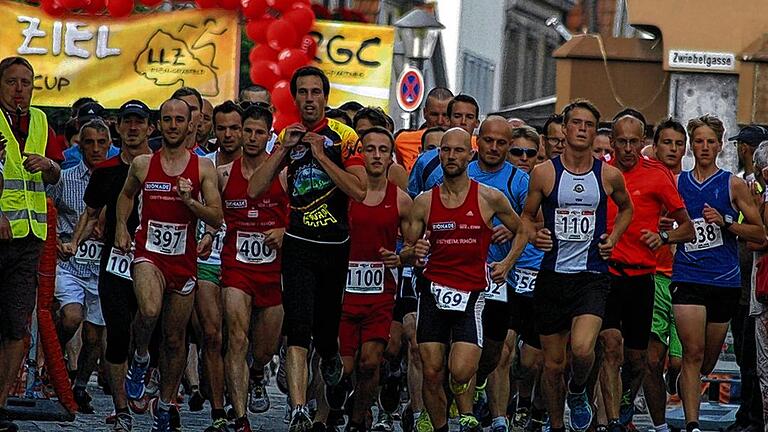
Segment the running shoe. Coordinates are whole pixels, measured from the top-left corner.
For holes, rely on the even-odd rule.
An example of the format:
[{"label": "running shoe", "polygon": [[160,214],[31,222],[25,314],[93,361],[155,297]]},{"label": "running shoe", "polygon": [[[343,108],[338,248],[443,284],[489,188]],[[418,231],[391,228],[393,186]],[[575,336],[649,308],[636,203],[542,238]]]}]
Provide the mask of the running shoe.
[{"label": "running shoe", "polygon": [[331,359],[325,360],[321,359],[319,367],[322,376],[326,386],[335,386],[339,384],[343,375],[343,363],[340,354],[337,352]]},{"label": "running shoe", "polygon": [[204,397],[198,389],[195,389],[190,397],[188,401],[189,410],[192,412],[198,412],[203,410],[205,401]]},{"label": "running shoe", "polygon": [[378,410],[378,414],[376,423],[372,426],[371,431],[382,432],[390,432],[394,431],[394,421],[393,416],[381,408]]},{"label": "running shoe", "polygon": [[538,419],[531,416],[527,424],[525,425],[524,430],[526,432],[541,432],[544,428],[548,421],[544,419]]},{"label": "running shoe", "polygon": [[171,415],[169,410],[153,410],[153,424],[150,432],[172,432],[170,424],[171,419]]},{"label": "running shoe", "polygon": [[160,387],[160,373],[158,368],[150,368],[149,373],[149,379],[146,385],[145,390],[145,394],[151,398],[159,395]]},{"label": "running shoe", "polygon": [[91,404],[92,398],[89,394],[84,386],[74,386],[73,391],[74,399],[76,403],[78,408],[78,412],[85,414],[94,414],[94,409]]},{"label": "running shoe", "polygon": [[276,376],[276,383],[279,390],[284,394],[288,395],[288,388],[286,370],[286,358],[287,354],[285,346],[281,346],[279,353],[279,359],[277,371]]},{"label": "running shoe", "polygon": [[290,432],[308,432],[312,430],[313,424],[308,411],[305,406],[297,405],[292,412],[288,430]]},{"label": "running shoe", "polygon": [[113,432],[131,432],[132,430],[133,419],[130,413],[123,413],[116,414],[113,428]]},{"label": "running shoe", "polygon": [[127,372],[124,385],[127,398],[130,400],[136,400],[140,399],[144,396],[146,388],[145,387],[145,380],[149,367],[149,361],[142,363],[138,362],[134,359],[132,359]]},{"label": "running shoe", "polygon": [[530,412],[529,408],[525,407],[519,407],[516,411],[511,423],[513,428],[517,430],[522,430],[528,423],[530,417]]},{"label": "running shoe", "polygon": [[431,422],[431,420],[426,410],[421,412],[415,422],[415,432],[434,432],[434,428]]},{"label": "running shoe", "polygon": [[136,414],[140,415],[146,413],[149,408],[150,399],[146,395],[141,398],[136,400],[128,400],[128,405],[131,411]]},{"label": "running shoe", "polygon": [[487,379],[486,382],[481,385],[483,386],[476,386],[475,389],[473,399],[473,413],[476,419],[478,419],[482,423],[486,423],[491,420],[490,418],[491,414],[487,396],[485,389],[487,384]]},{"label": "running shoe", "polygon": [[228,422],[226,418],[217,418],[212,421],[212,425],[205,429],[205,432],[228,432]]},{"label": "running shoe", "polygon": [[249,421],[247,415],[242,417],[235,420],[234,427],[235,432],[252,432]]},{"label": "running shoe", "polygon": [[482,432],[482,428],[479,422],[473,415],[469,414],[462,414],[459,419],[460,432]]},{"label": "running shoe", "polygon": [[508,420],[504,417],[500,417],[493,420],[490,427],[490,432],[510,432],[509,424]]},{"label": "running shoe", "polygon": [[265,381],[261,380],[260,382],[251,382],[251,386],[249,394],[248,409],[250,412],[255,414],[267,412],[270,407],[270,402],[267,390],[265,386]]},{"label": "running shoe", "polygon": [[578,432],[583,432],[587,430],[592,422],[593,412],[587,396],[586,391],[579,393],[571,393],[569,390],[567,397],[567,404],[570,411],[569,416],[571,428]]}]

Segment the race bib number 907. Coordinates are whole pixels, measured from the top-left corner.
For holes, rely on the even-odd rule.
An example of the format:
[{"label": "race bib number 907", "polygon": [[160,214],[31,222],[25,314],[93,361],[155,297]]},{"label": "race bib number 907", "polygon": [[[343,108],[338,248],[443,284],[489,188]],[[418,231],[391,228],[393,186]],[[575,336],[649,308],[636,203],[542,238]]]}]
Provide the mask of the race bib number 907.
[{"label": "race bib number 907", "polygon": [[73,258],[76,262],[84,264],[100,262],[102,251],[104,245],[102,242],[94,240],[86,240],[78,246],[76,253]]},{"label": "race bib number 907", "polygon": [[178,224],[161,222],[150,220],[148,223],[148,228],[146,246],[146,250],[160,254],[175,256],[184,254],[186,249],[187,235],[187,224]]},{"label": "race bib number 907", "polygon": [[469,298],[471,293],[466,291],[455,289],[432,282],[431,287],[431,291],[435,299],[436,303],[438,309],[449,311],[465,311],[468,304]]},{"label": "race bib number 907", "polygon": [[558,240],[565,241],[575,241],[580,242],[589,241],[593,240],[595,228],[595,217],[596,211],[590,208],[586,209],[568,207],[570,208],[558,208],[555,212],[555,235]]}]

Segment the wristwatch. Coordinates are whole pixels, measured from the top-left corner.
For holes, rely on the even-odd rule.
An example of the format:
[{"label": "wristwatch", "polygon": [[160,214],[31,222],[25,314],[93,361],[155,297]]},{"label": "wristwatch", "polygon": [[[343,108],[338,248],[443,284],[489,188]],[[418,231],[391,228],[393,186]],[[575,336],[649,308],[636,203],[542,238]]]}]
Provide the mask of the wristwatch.
[{"label": "wristwatch", "polygon": [[659,234],[659,236],[663,244],[667,244],[669,241],[669,233],[666,231],[660,231]]},{"label": "wristwatch", "polygon": [[725,215],[724,218],[724,223],[723,228],[725,229],[729,229],[732,224],[733,226],[734,221],[732,216],[730,215]]}]

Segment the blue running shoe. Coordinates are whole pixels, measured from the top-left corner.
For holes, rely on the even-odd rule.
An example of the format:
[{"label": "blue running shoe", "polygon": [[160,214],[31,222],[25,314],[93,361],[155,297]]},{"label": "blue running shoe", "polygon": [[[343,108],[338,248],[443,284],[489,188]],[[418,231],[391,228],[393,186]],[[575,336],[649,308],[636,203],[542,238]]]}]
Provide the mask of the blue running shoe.
[{"label": "blue running shoe", "polygon": [[577,432],[583,432],[587,430],[591,424],[593,415],[592,409],[585,391],[581,393],[571,393],[569,390],[567,397],[567,404],[570,410],[570,426]]},{"label": "blue running shoe", "polygon": [[127,372],[124,385],[127,398],[130,400],[139,400],[144,396],[145,390],[145,379],[149,366],[149,361],[143,364],[136,361],[132,360]]},{"label": "blue running shoe", "polygon": [[169,410],[161,410],[157,409],[153,411],[153,424],[150,432],[171,432],[171,428],[170,424],[171,420],[171,414]]}]

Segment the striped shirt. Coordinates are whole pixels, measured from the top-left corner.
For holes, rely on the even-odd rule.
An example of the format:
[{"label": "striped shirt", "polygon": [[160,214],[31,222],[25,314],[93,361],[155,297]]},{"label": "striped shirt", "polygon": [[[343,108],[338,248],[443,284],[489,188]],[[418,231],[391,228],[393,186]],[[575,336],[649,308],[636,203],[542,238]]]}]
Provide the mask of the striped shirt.
[{"label": "striped shirt", "polygon": [[[85,205],[83,197],[91,175],[90,171],[82,160],[78,165],[62,171],[58,184],[47,186],[47,193],[52,199],[58,211],[57,222],[57,231],[59,238],[62,243],[70,242],[80,216],[85,210]],[[98,275],[100,266],[96,263],[90,264],[83,264],[77,263],[71,260],[59,262],[59,266],[79,277],[87,277],[91,275]]]}]

